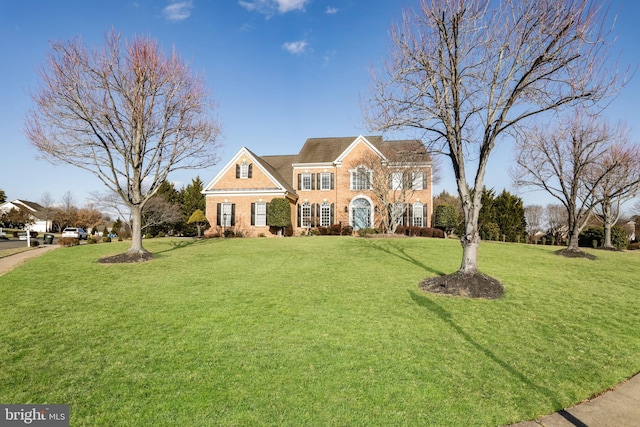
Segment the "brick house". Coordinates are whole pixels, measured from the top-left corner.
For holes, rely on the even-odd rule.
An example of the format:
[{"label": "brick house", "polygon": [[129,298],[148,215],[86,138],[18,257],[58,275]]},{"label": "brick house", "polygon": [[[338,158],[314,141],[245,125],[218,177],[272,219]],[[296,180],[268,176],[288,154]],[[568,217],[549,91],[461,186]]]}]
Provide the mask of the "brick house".
[{"label": "brick house", "polygon": [[[241,148],[203,189],[206,199],[206,215],[211,226],[208,233],[219,234],[228,229],[241,232],[245,236],[272,235],[276,232],[267,225],[268,203],[275,198],[286,198],[291,206],[291,233],[299,235],[314,227],[327,227],[335,224],[350,225],[355,229],[381,226],[389,208],[384,208],[383,199],[399,213],[397,221],[404,225],[429,226],[432,210],[431,159],[420,140],[385,141],[379,136],[358,137],[312,138],[307,140],[297,155],[259,156],[245,147]],[[388,183],[377,184],[376,176],[387,178]],[[395,199],[387,196],[399,194],[403,197]],[[384,184],[384,191],[375,189]]]}]

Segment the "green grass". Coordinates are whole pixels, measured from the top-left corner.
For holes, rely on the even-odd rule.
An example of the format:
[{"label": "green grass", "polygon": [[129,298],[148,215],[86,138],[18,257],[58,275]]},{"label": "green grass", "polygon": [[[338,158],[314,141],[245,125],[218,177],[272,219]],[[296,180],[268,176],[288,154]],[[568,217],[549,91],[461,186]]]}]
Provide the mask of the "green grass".
[{"label": "green grass", "polygon": [[572,405],[640,371],[640,286],[637,275],[640,253],[596,252],[598,260],[571,259],[555,256],[551,247],[490,243],[480,245],[480,269],[504,282],[506,293],[500,300],[471,300],[422,293],[416,284],[424,277],[456,271],[462,254],[458,241],[425,239],[314,238],[209,240],[192,242],[163,239],[144,241],[147,248],[157,254],[152,262],[129,265],[98,265],[98,257],[126,250],[127,242],[64,248],[47,253],[0,278],[0,403],[70,403],[72,426],[198,425],[501,425],[536,417]]}]

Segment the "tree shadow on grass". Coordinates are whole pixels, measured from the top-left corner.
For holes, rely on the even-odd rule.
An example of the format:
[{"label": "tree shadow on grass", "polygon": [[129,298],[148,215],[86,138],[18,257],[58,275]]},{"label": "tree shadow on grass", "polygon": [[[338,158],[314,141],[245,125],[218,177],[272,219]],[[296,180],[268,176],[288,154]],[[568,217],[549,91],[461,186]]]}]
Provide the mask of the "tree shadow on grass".
[{"label": "tree shadow on grass", "polygon": [[197,239],[182,239],[178,241],[171,241],[170,246],[166,249],[154,252],[154,254],[160,254],[196,245],[202,244],[208,241],[204,239]]},{"label": "tree shadow on grass", "polygon": [[386,240],[383,241],[374,239],[360,239],[361,244],[366,244],[368,248],[372,248],[390,255],[394,256],[421,268],[427,272],[439,276],[444,276],[446,273],[425,264],[407,253],[406,250],[398,245],[392,243],[392,241]]},{"label": "tree shadow on grass", "polygon": [[459,325],[455,322],[451,313],[435,302],[425,296],[411,290],[409,290],[410,297],[416,304],[424,308],[429,312],[436,315],[441,321],[487,358],[500,367],[510,375],[516,378],[536,393],[546,397],[552,402],[554,408],[560,409],[562,406],[553,390],[539,385],[534,382],[523,373],[518,370],[506,361],[497,356],[492,350],[479,343]]}]

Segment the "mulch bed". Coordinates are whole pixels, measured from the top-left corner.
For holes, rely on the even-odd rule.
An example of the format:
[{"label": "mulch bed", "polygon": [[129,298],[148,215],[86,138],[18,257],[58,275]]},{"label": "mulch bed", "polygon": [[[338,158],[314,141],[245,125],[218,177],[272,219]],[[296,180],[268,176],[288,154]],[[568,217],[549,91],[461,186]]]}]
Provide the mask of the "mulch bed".
[{"label": "mulch bed", "polygon": [[480,273],[472,274],[453,273],[455,274],[434,277],[425,279],[420,284],[420,288],[428,292],[470,298],[475,298],[496,299],[501,297],[504,292],[504,287],[498,280]]},{"label": "mulch bed", "polygon": [[98,259],[98,262],[104,264],[111,264],[132,263],[143,262],[151,260],[153,257],[153,253],[145,251],[141,253],[128,253],[128,252]]}]

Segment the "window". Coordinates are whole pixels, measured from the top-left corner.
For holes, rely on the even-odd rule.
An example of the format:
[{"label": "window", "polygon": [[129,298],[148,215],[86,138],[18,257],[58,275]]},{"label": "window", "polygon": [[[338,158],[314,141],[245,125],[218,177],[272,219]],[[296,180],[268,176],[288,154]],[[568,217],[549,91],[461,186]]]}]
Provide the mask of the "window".
[{"label": "window", "polygon": [[426,176],[424,172],[413,172],[412,175],[412,190],[424,190],[426,187]]},{"label": "window", "polygon": [[301,222],[301,226],[304,227],[309,227],[312,225],[311,222],[312,217],[311,206],[309,203],[306,202],[301,205],[301,216],[300,214]]},{"label": "window", "polygon": [[372,172],[363,166],[358,166],[355,170],[351,171],[351,190],[371,190]]},{"label": "window", "polygon": [[333,173],[321,173],[320,176],[320,189],[323,190],[329,190],[333,189]]},{"label": "window", "polygon": [[243,179],[252,178],[252,164],[248,164],[246,160],[242,160],[244,161],[240,164],[236,164],[236,178]]},{"label": "window", "polygon": [[267,202],[257,202],[252,204],[252,226],[267,226]]},{"label": "window", "polygon": [[392,214],[390,220],[396,225],[405,225],[405,205],[402,203],[398,202],[393,205],[392,211],[390,213]]},{"label": "window", "polygon": [[329,203],[325,202],[320,205],[320,226],[325,227],[327,227],[331,225],[332,221],[331,209],[331,205]]},{"label": "window", "polygon": [[423,215],[424,210],[423,208],[423,204],[419,202],[417,202],[413,204],[413,206],[412,225],[418,227],[422,227],[424,226]]},{"label": "window", "polygon": [[217,218],[216,225],[226,227],[235,225],[235,204],[231,203],[217,203]]},{"label": "window", "polygon": [[405,175],[401,172],[392,172],[390,178],[390,188],[393,190],[401,190],[403,187],[403,175]]},{"label": "window", "polygon": [[300,189],[303,190],[312,190],[313,188],[312,189],[313,178],[311,173],[302,173],[304,174],[300,174]]}]

